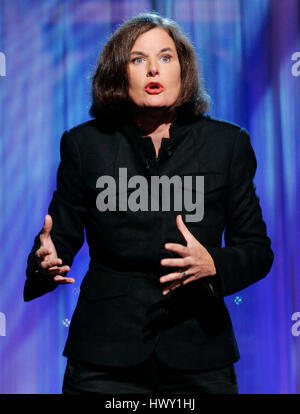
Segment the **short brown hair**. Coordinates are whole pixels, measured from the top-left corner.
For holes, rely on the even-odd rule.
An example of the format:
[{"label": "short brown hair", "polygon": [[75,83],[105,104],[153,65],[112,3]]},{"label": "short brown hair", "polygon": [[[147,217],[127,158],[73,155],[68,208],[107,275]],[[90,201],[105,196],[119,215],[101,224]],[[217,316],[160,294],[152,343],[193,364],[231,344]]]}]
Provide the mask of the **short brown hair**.
[{"label": "short brown hair", "polygon": [[96,117],[109,108],[114,112],[114,117],[116,120],[116,108],[124,108],[118,114],[124,114],[124,110],[129,107],[127,66],[129,62],[130,52],[137,38],[142,34],[154,28],[159,27],[163,28],[173,40],[176,46],[178,56],[181,67],[181,92],[178,98],[172,107],[179,114],[181,109],[181,113],[197,115],[208,111],[210,98],[203,85],[199,72],[198,62],[196,53],[189,39],[182,31],[176,22],[168,18],[164,18],[157,13],[142,13],[126,21],[114,32],[105,45],[100,56],[99,61],[92,79],[92,103],[89,113],[92,117]]}]

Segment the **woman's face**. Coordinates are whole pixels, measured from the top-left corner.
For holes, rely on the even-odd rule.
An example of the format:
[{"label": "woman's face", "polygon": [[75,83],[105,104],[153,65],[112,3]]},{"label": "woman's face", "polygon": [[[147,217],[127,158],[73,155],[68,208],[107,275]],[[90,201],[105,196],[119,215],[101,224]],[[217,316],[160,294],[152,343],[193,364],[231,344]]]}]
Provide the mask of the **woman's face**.
[{"label": "woman's face", "polygon": [[143,34],[138,37],[131,50],[128,67],[129,95],[132,101],[140,107],[152,107],[161,108],[170,107],[177,99],[180,92],[181,84],[181,70],[175,44],[173,40],[163,28],[154,28]]}]

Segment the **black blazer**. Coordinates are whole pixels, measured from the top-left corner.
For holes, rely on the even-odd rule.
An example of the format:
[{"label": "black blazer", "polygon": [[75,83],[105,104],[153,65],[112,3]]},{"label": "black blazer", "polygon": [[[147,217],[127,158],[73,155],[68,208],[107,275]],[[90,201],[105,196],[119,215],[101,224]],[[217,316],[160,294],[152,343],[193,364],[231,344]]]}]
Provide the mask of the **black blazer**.
[{"label": "black blazer", "polygon": [[[57,175],[57,186],[48,210],[53,219],[52,238],[59,256],[65,264],[71,265],[74,257],[84,242],[84,228],[90,252],[89,269],[82,282],[78,301],[69,329],[69,334],[63,355],[84,361],[113,366],[129,366],[143,362],[154,350],[159,359],[169,366],[187,369],[211,369],[225,366],[238,360],[239,354],[229,314],[224,303],[224,296],[232,294],[265,277],[272,266],[273,254],[253,182],[256,169],[256,160],[247,131],[234,124],[200,115],[187,123],[173,123],[170,129],[170,138],[162,140],[159,158],[155,160],[155,151],[150,137],[142,138],[139,126],[130,123],[114,129],[106,130],[97,119],[79,125],[64,133],[61,140],[61,160]],[[176,226],[175,217],[181,212],[184,220],[187,213],[183,205],[182,211],[99,211],[95,202],[101,190],[95,186],[98,177],[105,175],[113,176],[118,182],[119,168],[127,168],[128,179],[136,175],[145,176],[149,183],[151,176],[204,176],[204,218],[198,222],[186,222],[187,227],[207,249],[213,258],[217,271],[216,275],[203,278],[178,288],[163,297],[159,277],[171,271],[159,263],[163,257],[179,257],[164,249],[165,242],[186,243]],[[57,285],[36,272],[34,252],[40,247],[38,234],[28,258],[27,277],[24,290],[24,300],[28,301],[54,289]],[[226,247],[221,247],[223,230]]]}]

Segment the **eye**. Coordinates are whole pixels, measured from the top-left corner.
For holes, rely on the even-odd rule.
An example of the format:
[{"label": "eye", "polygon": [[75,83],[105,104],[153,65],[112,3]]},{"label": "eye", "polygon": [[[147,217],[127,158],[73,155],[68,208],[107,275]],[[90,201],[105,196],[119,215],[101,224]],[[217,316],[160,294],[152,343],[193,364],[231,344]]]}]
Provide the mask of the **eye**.
[{"label": "eye", "polygon": [[136,57],[135,59],[134,57],[131,61],[132,63],[137,64],[141,63],[143,59],[142,57]]},{"label": "eye", "polygon": [[171,56],[169,55],[163,55],[161,58],[163,62],[169,62],[171,60]]}]

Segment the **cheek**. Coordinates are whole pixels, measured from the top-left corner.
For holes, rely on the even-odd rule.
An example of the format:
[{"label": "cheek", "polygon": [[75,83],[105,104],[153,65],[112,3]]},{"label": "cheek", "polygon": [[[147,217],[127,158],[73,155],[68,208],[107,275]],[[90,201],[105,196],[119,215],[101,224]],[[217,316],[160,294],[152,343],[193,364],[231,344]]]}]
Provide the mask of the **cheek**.
[{"label": "cheek", "polygon": [[136,68],[135,70],[131,69],[128,73],[128,75],[129,87],[133,89],[138,88],[140,87],[141,81],[141,76],[140,71]]},{"label": "cheek", "polygon": [[170,75],[169,80],[170,78],[173,88],[171,88],[175,91],[180,89],[181,81],[181,73],[180,68],[176,67],[174,67],[172,71],[169,75]]},{"label": "cheek", "polygon": [[177,98],[178,95],[181,89],[181,73],[177,70],[175,71],[174,71],[172,79],[173,87],[172,89]]}]

